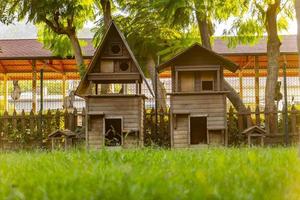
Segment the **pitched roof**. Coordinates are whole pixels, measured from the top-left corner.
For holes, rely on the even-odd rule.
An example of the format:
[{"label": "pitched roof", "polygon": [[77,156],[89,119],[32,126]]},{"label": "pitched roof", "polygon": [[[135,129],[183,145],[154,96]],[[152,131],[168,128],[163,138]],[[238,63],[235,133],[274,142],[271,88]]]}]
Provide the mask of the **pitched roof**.
[{"label": "pitched roof", "polygon": [[142,70],[134,55],[129,46],[124,36],[117,26],[113,20],[112,20],[102,40],[100,45],[98,46],[94,55],[87,69],[85,74],[82,79],[75,93],[80,96],[81,95],[81,91],[86,85],[87,74],[89,73],[96,64],[97,60],[99,57],[107,39],[110,31],[114,28],[115,28],[123,43],[128,51],[131,58],[138,70],[141,76],[149,90],[153,97],[154,95],[154,94],[149,84],[146,79]]},{"label": "pitched roof", "polygon": [[[178,63],[183,63],[189,62],[194,63],[198,63],[202,60],[205,59],[212,64],[218,64],[222,65],[227,69],[233,72],[234,72],[238,69],[238,65],[215,52],[211,50],[204,47],[198,43],[193,44],[193,45],[174,56],[174,57],[158,66],[158,71],[161,71],[166,68],[172,66],[170,65],[175,65]],[[192,56],[193,60],[188,59],[188,56]],[[209,56],[213,57],[210,59],[206,58]]]},{"label": "pitched roof", "polygon": [[[11,59],[34,59],[36,58],[43,59],[58,58],[48,50],[43,48],[43,44],[35,39],[5,39],[0,41],[0,60]],[[263,37],[257,44],[253,45],[238,45],[234,48],[228,48],[225,41],[219,38],[216,38],[213,45],[213,51],[214,51],[222,55],[230,55],[234,54],[237,55],[241,54],[245,55],[247,54],[251,55],[256,54],[266,54],[267,50],[267,38]],[[297,35],[285,35],[281,36],[281,40],[282,44],[280,49],[282,54],[295,54],[298,52],[297,43]],[[80,39],[87,42],[87,45],[83,47],[83,55],[87,58],[91,58],[94,54],[95,50],[92,44],[92,38]]]},{"label": "pitched roof", "polygon": [[49,135],[48,134],[48,138],[52,138],[64,136],[67,137],[75,137],[76,135],[75,133],[67,129],[65,130],[57,130],[53,132]]},{"label": "pitched roof", "polygon": [[255,132],[259,134],[263,134],[262,135],[266,134],[266,131],[258,126],[256,125],[254,126],[252,126],[246,129],[241,133],[244,134],[251,134]]}]

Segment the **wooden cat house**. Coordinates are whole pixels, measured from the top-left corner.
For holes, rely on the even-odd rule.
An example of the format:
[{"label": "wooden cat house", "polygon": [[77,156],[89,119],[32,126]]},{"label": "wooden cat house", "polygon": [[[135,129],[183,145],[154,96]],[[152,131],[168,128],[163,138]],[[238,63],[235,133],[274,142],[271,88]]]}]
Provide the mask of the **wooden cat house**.
[{"label": "wooden cat house", "polygon": [[86,140],[88,148],[98,149],[105,146],[114,147],[119,146],[126,147],[139,146],[143,145],[144,103],[146,97],[141,92],[141,85],[144,80],[151,93],[152,92],[136,59],[135,58],[125,38],[118,28],[116,24],[112,21],[99,47],[97,48],[93,58],[85,74],[76,91],[76,95],[85,99],[86,103],[86,122],[87,126],[86,131]]},{"label": "wooden cat house", "polygon": [[198,146],[210,144],[223,145],[227,145],[227,130],[226,107],[226,97],[227,91],[224,90],[223,73],[224,68],[234,73],[238,69],[237,65],[214,52],[203,47],[197,43],[159,66],[157,71],[161,72],[167,69],[171,69],[172,85],[172,91],[170,94],[170,116],[171,138],[171,145],[173,148]]}]

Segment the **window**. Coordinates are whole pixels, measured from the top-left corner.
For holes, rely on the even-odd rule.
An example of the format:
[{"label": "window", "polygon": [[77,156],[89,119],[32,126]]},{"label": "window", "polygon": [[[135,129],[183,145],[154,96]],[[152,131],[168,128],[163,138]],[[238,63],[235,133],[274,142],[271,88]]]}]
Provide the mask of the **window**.
[{"label": "window", "polygon": [[101,72],[106,73],[110,73],[114,72],[114,62],[112,61],[101,61]]},{"label": "window", "polygon": [[183,92],[193,92],[195,87],[195,77],[194,72],[181,72],[179,73],[180,83],[180,91]]},{"label": "window", "polygon": [[214,84],[215,83],[211,80],[203,80],[202,83],[202,90],[205,91],[209,91],[214,90],[214,86],[213,88]]}]

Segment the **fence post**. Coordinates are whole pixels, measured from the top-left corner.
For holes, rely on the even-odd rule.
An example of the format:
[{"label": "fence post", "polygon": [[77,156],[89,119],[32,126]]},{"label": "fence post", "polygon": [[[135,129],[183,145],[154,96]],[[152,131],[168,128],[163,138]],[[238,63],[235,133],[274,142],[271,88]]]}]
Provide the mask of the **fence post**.
[{"label": "fence post", "polygon": [[46,115],[46,131],[47,137],[50,133],[51,135],[52,129],[52,122],[51,124],[52,120],[52,114],[49,108]]},{"label": "fence post", "polygon": [[253,123],[252,124],[251,111],[250,105],[249,107],[248,105],[246,117],[247,123],[247,128],[251,127]]},{"label": "fence post", "polygon": [[64,129],[69,129],[69,124],[68,117],[68,113],[67,109],[65,109],[64,114]]},{"label": "fence post", "polygon": [[260,112],[259,106],[256,106],[255,113],[255,121],[257,126],[260,126],[261,123]]},{"label": "fence post", "polygon": [[82,129],[81,129],[83,134],[84,132],[85,134],[85,131],[87,127],[85,126],[87,126],[86,123],[86,113],[85,108],[83,108],[82,113]]},{"label": "fence post", "polygon": [[21,113],[21,132],[24,134],[26,134],[26,118],[24,108]]},{"label": "fence post", "polygon": [[4,136],[8,136],[9,132],[9,125],[8,116],[9,118],[8,113],[6,109],[3,116],[3,124]]},{"label": "fence post", "polygon": [[29,122],[30,134],[34,135],[35,133],[35,118],[34,114],[33,109],[30,111],[29,118]]},{"label": "fence post", "polygon": [[60,128],[60,122],[61,114],[58,108],[55,113],[55,130],[59,130]]},{"label": "fence post", "polygon": [[76,121],[77,115],[77,110],[75,107],[74,110],[68,113],[69,117],[68,115],[69,125],[69,130],[74,131],[75,131],[77,123]]},{"label": "fence post", "polygon": [[291,130],[292,134],[298,134],[297,129],[297,111],[294,105],[292,105],[291,110]]},{"label": "fence post", "polygon": [[17,128],[17,117],[16,110],[14,110],[12,118],[12,129],[14,132]]},{"label": "fence post", "polygon": [[244,129],[244,117],[245,113],[240,113],[242,112],[238,111],[238,127],[240,134]]},{"label": "fence post", "polygon": [[235,126],[233,124],[234,122],[234,112],[233,114],[234,110],[232,106],[231,105],[229,109],[228,120],[228,129],[230,130],[233,129],[231,128]]},{"label": "fence post", "polygon": [[36,120],[37,124],[37,128],[38,134],[37,134],[39,139],[41,139],[43,135],[42,119],[42,112],[41,109],[38,113],[37,119],[39,120]]},{"label": "fence post", "polygon": [[158,135],[160,140],[162,140],[159,142],[164,142],[164,138],[165,134],[164,136],[165,130],[164,132],[165,125],[164,114],[165,114],[163,109],[161,107],[159,114],[159,128]]}]

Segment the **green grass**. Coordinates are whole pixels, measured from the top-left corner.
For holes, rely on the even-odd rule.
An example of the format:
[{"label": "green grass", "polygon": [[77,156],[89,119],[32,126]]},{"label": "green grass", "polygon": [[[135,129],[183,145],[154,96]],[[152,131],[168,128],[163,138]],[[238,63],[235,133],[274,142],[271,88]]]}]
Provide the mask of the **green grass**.
[{"label": "green grass", "polygon": [[62,152],[0,153],[0,199],[27,199],[31,200],[54,199],[171,199],[270,199],[300,199],[300,162],[295,148],[251,149],[227,149],[218,148],[214,149],[190,150],[153,150],[149,149],[137,150],[86,152],[82,151]]}]

